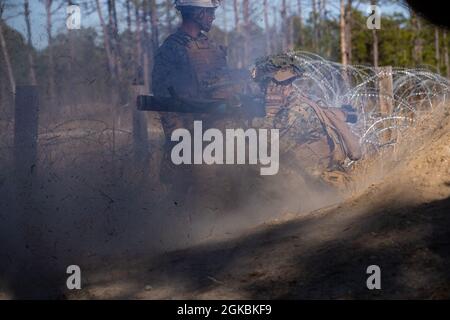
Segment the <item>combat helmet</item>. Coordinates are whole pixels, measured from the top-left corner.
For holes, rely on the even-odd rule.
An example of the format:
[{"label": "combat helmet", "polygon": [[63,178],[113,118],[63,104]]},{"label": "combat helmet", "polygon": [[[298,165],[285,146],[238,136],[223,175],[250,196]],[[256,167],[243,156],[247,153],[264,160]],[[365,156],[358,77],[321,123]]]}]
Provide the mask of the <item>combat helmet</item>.
[{"label": "combat helmet", "polygon": [[303,71],[296,62],[294,57],[288,54],[279,54],[261,58],[256,61],[252,71],[252,77],[255,82],[258,83],[264,92],[266,97],[266,107],[269,115],[273,115],[279,111],[282,106],[286,104],[292,88],[290,85],[297,79],[301,77]]},{"label": "combat helmet", "polygon": [[273,81],[278,84],[288,84],[300,77],[303,72],[293,56],[288,54],[279,54],[261,58],[256,61],[253,71],[253,77],[255,81],[261,84],[268,82]]},{"label": "combat helmet", "polygon": [[211,8],[216,8],[220,6],[220,0],[175,0],[175,5],[177,8],[180,7],[192,7]]}]

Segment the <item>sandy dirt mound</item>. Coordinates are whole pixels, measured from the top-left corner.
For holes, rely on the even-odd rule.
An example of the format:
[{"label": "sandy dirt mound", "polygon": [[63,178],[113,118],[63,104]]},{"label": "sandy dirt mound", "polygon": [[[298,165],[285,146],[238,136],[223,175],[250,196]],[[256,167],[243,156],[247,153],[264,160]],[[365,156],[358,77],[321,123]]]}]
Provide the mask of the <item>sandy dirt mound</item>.
[{"label": "sandy dirt mound", "polygon": [[[450,298],[450,187],[450,116],[448,106],[442,106],[419,121],[416,126],[405,131],[401,143],[358,165],[354,170],[352,192],[343,203],[311,212],[299,212],[287,214],[282,218],[260,226],[239,237],[213,242],[212,240],[188,249],[166,253],[151,259],[137,259],[129,262],[117,261],[104,267],[101,272],[87,271],[84,290],[66,297],[77,299],[93,298],[184,299],[303,299],[317,298],[321,299],[402,298],[435,299]],[[382,291],[369,291],[366,286],[366,268],[371,265],[380,265],[382,274]]]}]

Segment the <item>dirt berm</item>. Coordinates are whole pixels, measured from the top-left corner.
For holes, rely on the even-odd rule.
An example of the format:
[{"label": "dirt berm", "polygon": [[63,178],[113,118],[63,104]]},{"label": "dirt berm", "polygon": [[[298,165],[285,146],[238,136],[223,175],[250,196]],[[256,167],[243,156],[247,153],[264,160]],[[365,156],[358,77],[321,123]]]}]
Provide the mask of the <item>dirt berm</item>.
[{"label": "dirt berm", "polygon": [[[420,120],[412,127],[403,132],[401,142],[354,167],[352,191],[342,203],[312,212],[299,212],[287,213],[281,218],[261,225],[236,238],[201,244],[191,248],[163,254],[155,258],[127,262],[126,269],[120,261],[98,274],[91,273],[84,290],[68,298],[207,299],[395,299],[401,298],[434,299],[450,298],[450,185],[450,114],[448,106],[441,106]],[[368,291],[366,268],[371,265],[378,265],[381,269],[382,290]]]}]

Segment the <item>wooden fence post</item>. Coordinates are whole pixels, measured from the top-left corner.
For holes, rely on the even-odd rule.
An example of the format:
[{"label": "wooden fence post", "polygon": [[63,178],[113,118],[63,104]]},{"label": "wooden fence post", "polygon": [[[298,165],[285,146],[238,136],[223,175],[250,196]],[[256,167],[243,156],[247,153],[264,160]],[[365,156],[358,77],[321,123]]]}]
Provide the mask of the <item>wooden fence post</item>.
[{"label": "wooden fence post", "polygon": [[[394,100],[392,68],[391,66],[377,68],[378,74],[379,101],[379,107],[380,113],[382,117],[387,117],[391,116],[394,110]],[[387,143],[391,140],[392,136],[392,130],[388,130],[382,134],[381,139],[382,143]],[[385,125],[388,126],[392,125],[392,121],[384,121]]]},{"label": "wooden fence post", "polygon": [[132,108],[133,124],[132,122],[133,130],[133,136],[134,156],[136,161],[145,163],[149,156],[149,143],[147,127],[147,119],[145,115],[141,112],[137,110],[137,97],[148,93],[148,88],[146,88],[144,84],[143,73],[141,67],[137,71],[137,75],[133,82],[132,86],[131,99],[130,104]]},{"label": "wooden fence post", "polygon": [[31,85],[21,85],[16,87],[15,106],[14,141],[14,155],[15,175],[17,183],[18,197],[30,198],[33,182],[36,175],[38,124],[39,102],[38,87]]},{"label": "wooden fence post", "polygon": [[[37,221],[37,217],[34,213],[33,190],[36,183],[37,159],[38,115],[39,110],[38,87],[30,85],[21,85],[16,87],[15,100],[14,146],[13,152],[15,184],[15,215],[17,238],[15,239],[14,252],[15,258],[14,265],[15,273],[21,276],[12,275],[14,285],[17,289],[16,295],[21,296],[24,287],[29,288],[28,283],[35,284],[37,276],[34,274],[38,269],[33,258],[33,253],[40,245],[37,234],[41,231]],[[26,293],[26,297],[30,297],[29,293]]]}]

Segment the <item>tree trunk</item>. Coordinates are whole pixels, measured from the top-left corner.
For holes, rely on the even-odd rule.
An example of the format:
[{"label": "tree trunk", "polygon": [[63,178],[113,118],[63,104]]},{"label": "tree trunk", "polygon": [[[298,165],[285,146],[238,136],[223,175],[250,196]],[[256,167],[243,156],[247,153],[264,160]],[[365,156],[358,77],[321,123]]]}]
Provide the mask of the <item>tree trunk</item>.
[{"label": "tree trunk", "polygon": [[450,80],[450,70],[449,55],[447,37],[447,31],[445,28],[443,32],[444,50],[444,60],[446,71],[446,75]]},{"label": "tree trunk", "polygon": [[119,33],[118,26],[116,6],[116,0],[108,0],[108,19],[109,21],[108,26],[110,45],[112,55],[114,64],[114,71],[117,79],[121,79],[122,70],[121,51],[118,34]]},{"label": "tree trunk", "polygon": [[233,0],[233,6],[235,21],[235,28],[237,33],[239,34],[240,32],[240,22],[239,7],[238,0]]},{"label": "tree trunk", "polygon": [[[173,25],[172,23],[173,19],[171,14],[173,5],[172,6],[173,1],[171,0],[166,0],[165,6],[166,12],[166,25],[167,23],[168,34],[171,34],[173,31]],[[225,20],[226,22],[226,19]]]},{"label": "tree trunk", "polygon": [[352,31],[352,23],[351,19],[352,19],[351,13],[352,7],[352,1],[350,0],[344,1],[346,0],[340,0],[340,38],[341,56],[342,64],[347,65],[351,64],[352,60],[352,41],[351,37]]},{"label": "tree trunk", "polygon": [[223,28],[225,32],[225,36],[224,43],[227,48],[229,44],[228,21],[228,11],[226,7],[226,3],[228,2],[225,2],[222,4],[224,9],[223,10]]},{"label": "tree trunk", "polygon": [[287,50],[288,44],[288,37],[287,18],[287,9],[286,0],[282,0],[281,13],[281,39],[282,43],[281,45],[281,49],[283,52]]},{"label": "tree trunk", "polygon": [[313,48],[314,52],[318,53],[318,34],[317,15],[317,5],[316,0],[312,0],[312,21],[313,31],[312,40]]},{"label": "tree trunk", "polygon": [[45,5],[47,20],[46,26],[48,39],[48,55],[49,63],[48,70],[49,92],[49,97],[52,102],[55,102],[56,98],[55,87],[54,58],[53,53],[53,49],[52,26],[52,15],[51,8],[54,0],[46,0]]},{"label": "tree trunk", "polygon": [[288,50],[291,51],[294,49],[294,27],[293,23],[294,23],[292,11],[291,4],[290,5],[286,7],[287,17],[287,38]]},{"label": "tree trunk", "polygon": [[340,0],[340,45],[341,57],[341,61],[343,65],[348,65],[347,44],[346,29],[346,25],[345,18],[346,20],[345,7],[345,0]]},{"label": "tree trunk", "polygon": [[332,47],[332,42],[330,41],[331,37],[330,25],[328,22],[327,2],[326,0],[322,0],[321,5],[321,25],[322,33],[321,37],[326,37],[326,41],[323,41],[324,44],[323,53],[326,57],[330,59],[331,57],[333,48]]},{"label": "tree trunk", "polygon": [[326,50],[323,43],[322,39],[325,33],[324,27],[325,15],[325,0],[318,0],[318,4],[317,25],[317,35],[318,51],[322,56]]},{"label": "tree trunk", "polygon": [[[241,37],[240,15],[239,12],[239,4],[238,0],[233,0],[233,7],[235,22],[235,31],[238,39],[239,38]],[[242,68],[243,66],[242,55],[241,48],[242,47],[238,46],[237,59],[237,68]]]},{"label": "tree trunk", "polygon": [[107,26],[106,26],[99,0],[96,0],[96,5],[101,27],[102,27],[103,35],[103,40],[105,48],[108,64],[109,71],[111,76],[115,78],[114,64],[114,60],[111,49],[110,42],[111,44]]},{"label": "tree trunk", "polygon": [[[372,30],[373,42],[373,63],[375,68],[377,68],[379,65],[379,59],[378,40],[378,36],[377,31],[375,28]],[[377,1],[375,0],[371,0],[371,5],[377,5]]]},{"label": "tree trunk", "polygon": [[420,19],[415,13],[413,10],[410,10],[411,19],[411,23],[415,37],[414,38],[413,58],[415,65],[415,66],[419,65],[423,63],[423,40],[421,35],[422,31],[422,28]]},{"label": "tree trunk", "polygon": [[273,26],[272,28],[273,32],[272,36],[274,40],[272,41],[273,45],[273,49],[272,52],[277,53],[279,52],[280,44],[280,39],[278,35],[278,27],[277,29],[278,23],[278,18],[279,12],[277,8],[277,6],[273,6],[273,15],[274,17]]},{"label": "tree trunk", "polygon": [[27,43],[28,47],[27,50],[29,69],[29,80],[31,85],[36,85],[37,83],[35,70],[35,66],[33,54],[32,36],[31,31],[30,15],[29,6],[29,2],[30,1],[26,0],[24,2],[24,13],[26,25],[27,35]]},{"label": "tree trunk", "polygon": [[112,0],[112,9],[113,17],[114,25],[113,23],[114,29],[114,34],[117,34],[118,32],[118,23],[117,16],[116,5],[116,1],[114,0]]},{"label": "tree trunk", "polygon": [[15,87],[15,81],[12,67],[10,59],[6,45],[6,43],[3,32],[2,22],[3,24],[3,22],[0,18],[0,43],[4,57],[5,62],[8,75],[9,83],[10,81],[10,89],[13,95],[15,95],[16,88]]},{"label": "tree trunk", "polygon": [[301,47],[303,44],[303,37],[302,33],[303,31],[303,26],[302,9],[301,0],[297,0],[298,9],[299,23],[298,39],[298,43]]},{"label": "tree trunk", "polygon": [[136,47],[135,65],[136,81],[140,83],[141,81],[140,79],[143,78],[144,85],[150,90],[150,79],[149,70],[145,71],[143,68],[144,58],[142,43],[143,35],[142,26],[142,21],[140,20],[145,18],[141,17],[140,9],[140,5],[136,3],[135,6],[135,21],[136,25],[135,40]]},{"label": "tree trunk", "polygon": [[150,9],[151,34],[152,32],[152,43],[153,51],[155,52],[159,46],[159,27],[158,18],[157,5],[155,0],[150,0],[149,4],[150,6],[149,11]]},{"label": "tree trunk", "polygon": [[289,19],[289,33],[290,35],[289,40],[290,38],[289,45],[289,50],[292,51],[294,50],[295,46],[295,42],[294,35],[295,37],[294,28],[294,20],[292,15]]},{"label": "tree trunk", "polygon": [[345,21],[346,25],[346,34],[347,46],[346,44],[348,59],[348,64],[352,64],[352,13],[352,0],[347,0],[346,13],[346,17]]},{"label": "tree trunk", "polygon": [[135,16],[136,30],[135,34],[136,54],[135,58],[136,66],[141,66],[142,62],[142,29],[141,22],[140,9],[138,4],[135,4]]},{"label": "tree trunk", "polygon": [[268,0],[264,0],[263,6],[264,8],[264,17],[265,37],[265,49],[266,55],[270,55],[271,53],[270,32],[268,12]]},{"label": "tree trunk", "polygon": [[243,6],[243,17],[244,29],[243,33],[244,39],[244,54],[243,61],[244,65],[248,65],[250,58],[251,53],[250,50],[250,15],[249,0],[242,0]]},{"label": "tree trunk", "polygon": [[[143,57],[143,66],[145,86],[151,91],[152,86],[150,72],[152,68],[153,58],[159,46],[159,38],[158,17],[156,1],[154,0],[145,0],[143,3],[143,9],[142,26],[143,32],[137,32],[142,34],[140,35],[138,34],[139,39],[143,39],[144,45],[139,44],[140,48],[139,51],[143,50],[142,51]],[[151,34],[151,37],[148,35]]]},{"label": "tree trunk", "polygon": [[435,27],[435,53],[436,65],[437,73],[441,74],[440,73],[440,49],[439,32],[439,28]]},{"label": "tree trunk", "polygon": [[375,29],[372,30],[373,42],[373,61],[374,67],[378,67],[379,65],[379,58],[378,41],[378,37],[377,30]]},{"label": "tree trunk", "polygon": [[[65,80],[65,85],[72,89],[65,95],[66,97],[64,104],[68,105],[69,107],[74,104],[79,96],[79,92],[77,92],[74,79],[74,70],[77,71],[74,67],[74,61],[76,61],[75,36],[76,30],[67,30],[69,45],[69,58],[67,62],[68,73],[64,80]],[[73,0],[67,0],[67,5],[69,6],[73,4]]]},{"label": "tree trunk", "polygon": [[131,31],[131,7],[130,0],[126,0],[126,14],[127,30],[130,31]]},{"label": "tree trunk", "polygon": [[151,43],[149,35],[150,30],[149,29],[148,19],[149,19],[151,14],[150,11],[149,0],[144,0],[143,5],[142,25],[143,47],[142,45],[143,61],[144,83],[145,87],[152,91],[151,87],[150,70],[150,59],[151,51],[153,46]]}]

